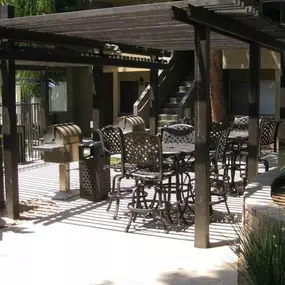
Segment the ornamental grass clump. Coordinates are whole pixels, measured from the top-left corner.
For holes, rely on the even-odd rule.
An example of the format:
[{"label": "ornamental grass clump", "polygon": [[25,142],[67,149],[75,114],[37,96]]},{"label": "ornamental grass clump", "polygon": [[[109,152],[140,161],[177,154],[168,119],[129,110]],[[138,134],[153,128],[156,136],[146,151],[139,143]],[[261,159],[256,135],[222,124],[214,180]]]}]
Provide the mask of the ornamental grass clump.
[{"label": "ornamental grass clump", "polygon": [[240,245],[237,252],[239,256],[241,273],[245,276],[249,285],[285,285],[285,227],[284,223],[274,220],[267,220],[261,222],[258,230],[249,228],[244,228],[239,231],[239,235]]}]

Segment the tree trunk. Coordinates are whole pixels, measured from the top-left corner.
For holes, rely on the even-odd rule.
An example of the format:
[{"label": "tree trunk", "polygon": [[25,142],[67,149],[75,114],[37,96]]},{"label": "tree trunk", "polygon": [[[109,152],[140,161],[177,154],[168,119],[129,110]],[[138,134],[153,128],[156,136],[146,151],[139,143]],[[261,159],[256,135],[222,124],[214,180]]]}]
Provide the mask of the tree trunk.
[{"label": "tree trunk", "polygon": [[227,116],[226,111],[224,91],[223,82],[223,57],[222,50],[211,50],[210,57],[210,96],[211,108],[212,122],[218,123],[226,121]]}]

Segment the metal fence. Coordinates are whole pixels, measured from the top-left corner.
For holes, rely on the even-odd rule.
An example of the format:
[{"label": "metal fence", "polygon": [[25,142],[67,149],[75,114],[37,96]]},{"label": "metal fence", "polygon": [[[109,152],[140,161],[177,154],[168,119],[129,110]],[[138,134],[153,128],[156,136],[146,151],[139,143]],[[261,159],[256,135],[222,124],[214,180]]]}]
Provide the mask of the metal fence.
[{"label": "metal fence", "polygon": [[[22,102],[16,103],[17,123],[17,129],[18,137],[17,135],[18,143],[18,162],[26,162],[33,161],[41,159],[41,154],[37,151],[33,150],[33,147],[42,144],[41,140],[45,126],[44,109],[41,103],[28,103]],[[0,121],[1,127],[3,122],[2,117],[2,105],[0,104]]]}]

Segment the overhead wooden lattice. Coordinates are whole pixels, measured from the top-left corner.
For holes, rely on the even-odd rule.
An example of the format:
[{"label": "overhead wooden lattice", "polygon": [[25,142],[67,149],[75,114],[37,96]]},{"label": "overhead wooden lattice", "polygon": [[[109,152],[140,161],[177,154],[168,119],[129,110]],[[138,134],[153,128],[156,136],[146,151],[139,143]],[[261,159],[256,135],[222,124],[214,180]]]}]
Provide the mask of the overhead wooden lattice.
[{"label": "overhead wooden lattice", "polygon": [[[241,0],[191,0],[189,1],[168,2],[162,3],[128,6],[62,13],[0,20],[0,37],[5,37],[21,40],[56,43],[60,42],[73,45],[92,46],[96,45],[99,47],[105,43],[115,43],[127,47],[141,47],[145,49],[162,50],[187,50],[194,49],[194,28],[193,26],[174,19],[172,6],[183,9],[189,14],[189,10],[188,4],[204,7],[208,10],[234,19],[237,23],[241,22],[254,30],[265,33],[277,39],[285,39],[285,30],[276,23],[272,23],[267,19],[260,17],[255,9],[250,6],[246,6]],[[248,47],[247,43],[218,33],[211,32],[211,48]]]}]

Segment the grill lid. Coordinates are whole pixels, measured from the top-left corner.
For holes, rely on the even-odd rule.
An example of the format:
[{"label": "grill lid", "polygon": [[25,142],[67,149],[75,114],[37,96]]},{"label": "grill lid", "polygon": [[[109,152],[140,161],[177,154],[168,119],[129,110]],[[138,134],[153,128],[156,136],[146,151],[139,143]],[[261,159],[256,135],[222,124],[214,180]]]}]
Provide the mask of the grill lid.
[{"label": "grill lid", "polygon": [[73,123],[65,123],[63,124],[58,124],[52,125],[48,127],[47,128],[43,136],[43,143],[46,144],[63,144],[77,142],[81,140],[82,132],[79,126],[78,126]]}]

